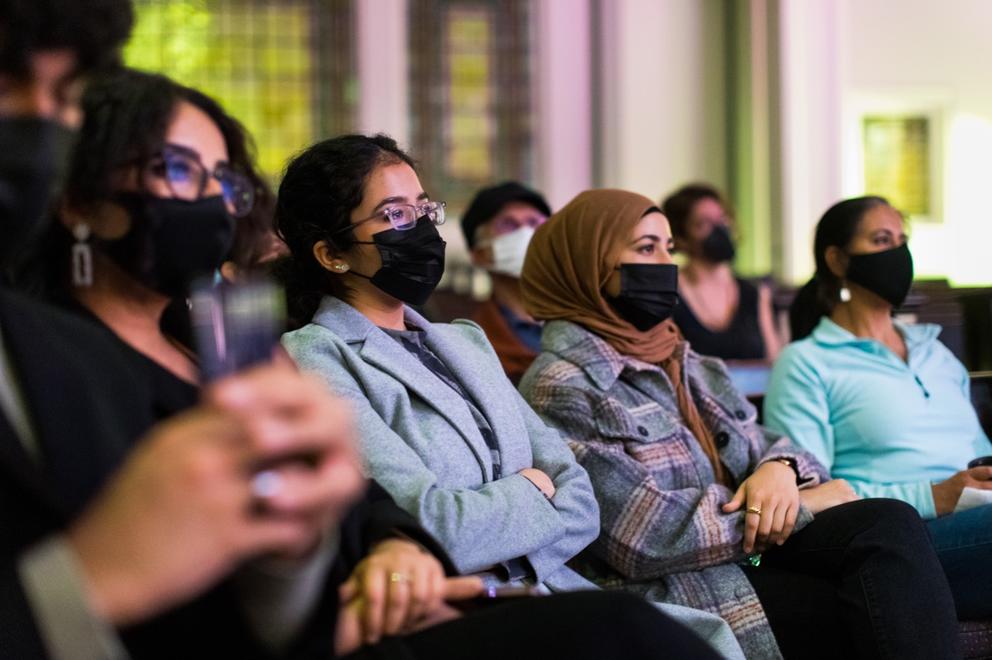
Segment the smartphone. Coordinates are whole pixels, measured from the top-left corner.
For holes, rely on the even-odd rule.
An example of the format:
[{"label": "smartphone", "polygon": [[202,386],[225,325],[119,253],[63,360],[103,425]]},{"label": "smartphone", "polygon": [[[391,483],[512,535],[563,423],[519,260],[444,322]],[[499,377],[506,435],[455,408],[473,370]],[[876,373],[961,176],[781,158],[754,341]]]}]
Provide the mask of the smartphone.
[{"label": "smartphone", "polygon": [[985,456],[974,459],[967,464],[968,469],[981,466],[992,466],[992,456]]},{"label": "smartphone", "polygon": [[485,588],[482,594],[474,598],[450,602],[449,605],[459,610],[466,612],[497,605],[522,597],[540,597],[546,594],[534,586],[516,586],[508,585],[506,586],[490,586]]},{"label": "smartphone", "polygon": [[545,594],[538,588],[530,585],[521,585],[517,586],[511,585],[504,585],[500,586],[490,586],[486,587],[482,595],[476,598],[493,600],[511,598],[541,596]]},{"label": "smartphone", "polygon": [[190,311],[193,337],[199,359],[202,379],[207,383],[270,360],[285,326],[286,308],[284,293],[274,282],[265,278],[254,278],[243,281],[216,283],[208,279],[195,282],[191,290]]}]

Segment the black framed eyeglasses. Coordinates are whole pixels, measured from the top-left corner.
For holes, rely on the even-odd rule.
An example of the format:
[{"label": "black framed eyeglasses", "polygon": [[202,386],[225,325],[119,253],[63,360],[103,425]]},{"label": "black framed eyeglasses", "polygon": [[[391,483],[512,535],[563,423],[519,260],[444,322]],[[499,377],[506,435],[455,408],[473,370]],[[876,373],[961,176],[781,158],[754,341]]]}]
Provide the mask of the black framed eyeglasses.
[{"label": "black framed eyeglasses", "polygon": [[417,204],[393,204],[364,219],[359,220],[352,224],[337,231],[336,235],[352,230],[357,226],[376,219],[385,219],[391,224],[392,228],[398,231],[406,231],[414,228],[421,217],[427,217],[434,225],[442,225],[445,221],[445,211],[446,203],[442,201],[428,201]]},{"label": "black framed eyeglasses", "polygon": [[224,200],[228,210],[235,217],[244,217],[252,210],[255,198],[254,187],[248,177],[233,170],[228,163],[220,163],[211,173],[202,162],[200,155],[194,150],[176,144],[166,144],[151,163],[149,169],[152,174],[163,179],[175,198],[187,201],[195,201],[202,198],[211,176],[220,183]]}]

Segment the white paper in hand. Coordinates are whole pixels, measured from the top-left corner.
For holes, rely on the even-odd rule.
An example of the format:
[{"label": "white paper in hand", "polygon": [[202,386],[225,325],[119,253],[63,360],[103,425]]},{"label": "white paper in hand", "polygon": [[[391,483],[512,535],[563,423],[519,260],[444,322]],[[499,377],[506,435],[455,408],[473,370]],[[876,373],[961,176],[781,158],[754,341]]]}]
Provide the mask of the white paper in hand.
[{"label": "white paper in hand", "polygon": [[962,491],[953,513],[955,513],[987,504],[992,504],[992,490],[988,490],[966,487]]}]

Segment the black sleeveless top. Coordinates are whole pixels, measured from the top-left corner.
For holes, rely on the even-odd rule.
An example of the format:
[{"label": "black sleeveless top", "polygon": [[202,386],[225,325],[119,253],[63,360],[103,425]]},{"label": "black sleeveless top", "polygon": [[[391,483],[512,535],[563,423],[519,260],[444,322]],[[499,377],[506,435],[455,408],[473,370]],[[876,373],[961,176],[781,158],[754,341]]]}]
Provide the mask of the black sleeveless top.
[{"label": "black sleeveless top", "polygon": [[155,422],[159,422],[190,409],[199,403],[200,395],[200,386],[187,382],[133,347],[122,339],[98,317],[83,305],[72,299],[68,299],[61,302],[67,309],[92,322],[106,333],[109,338],[117,345],[131,368],[132,376],[148,384],[151,396],[151,419]]},{"label": "black sleeveless top", "polygon": [[737,309],[728,327],[724,331],[713,332],[701,324],[684,300],[675,309],[672,318],[693,350],[699,354],[712,356],[727,360],[760,360],[767,356],[758,320],[758,310],[759,292],[755,286],[744,280],[737,278],[739,297]]}]

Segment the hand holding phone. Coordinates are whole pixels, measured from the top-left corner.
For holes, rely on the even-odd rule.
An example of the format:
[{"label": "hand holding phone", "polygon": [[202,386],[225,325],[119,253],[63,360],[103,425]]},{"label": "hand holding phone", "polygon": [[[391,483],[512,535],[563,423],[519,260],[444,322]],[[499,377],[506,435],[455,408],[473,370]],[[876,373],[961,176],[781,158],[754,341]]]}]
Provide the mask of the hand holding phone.
[{"label": "hand holding phone", "polygon": [[285,302],[282,290],[268,279],[255,278],[231,283],[196,282],[191,297],[191,321],[205,384],[205,400],[239,420],[248,443],[266,451],[248,467],[254,499],[250,510],[260,517],[309,518],[316,534],[335,522],[365,487],[360,471],[350,407],[332,394],[316,376],[299,373],[292,361],[274,360],[285,323]]},{"label": "hand holding phone", "polygon": [[487,607],[520,598],[537,597],[545,595],[541,590],[534,586],[528,585],[502,585],[498,586],[486,586],[480,594],[475,597],[451,602],[452,606],[464,612],[468,612],[474,610]]},{"label": "hand holding phone", "polygon": [[204,382],[212,382],[220,378],[269,361],[285,326],[286,309],[283,291],[268,279],[252,279],[233,283],[228,282],[214,283],[208,279],[194,283],[191,296],[191,318],[193,334]]},{"label": "hand holding phone", "polygon": [[[253,368],[218,381],[204,388],[204,402],[207,407],[224,413],[237,431],[237,442],[249,455],[240,465],[251,484],[251,510],[257,517],[308,520],[314,532],[313,541],[339,520],[364,491],[366,483],[361,471],[351,407],[346,401],[332,394],[324,382],[311,374],[301,373],[290,365],[276,363]],[[302,556],[312,547],[312,542],[282,554],[287,557]]]}]

